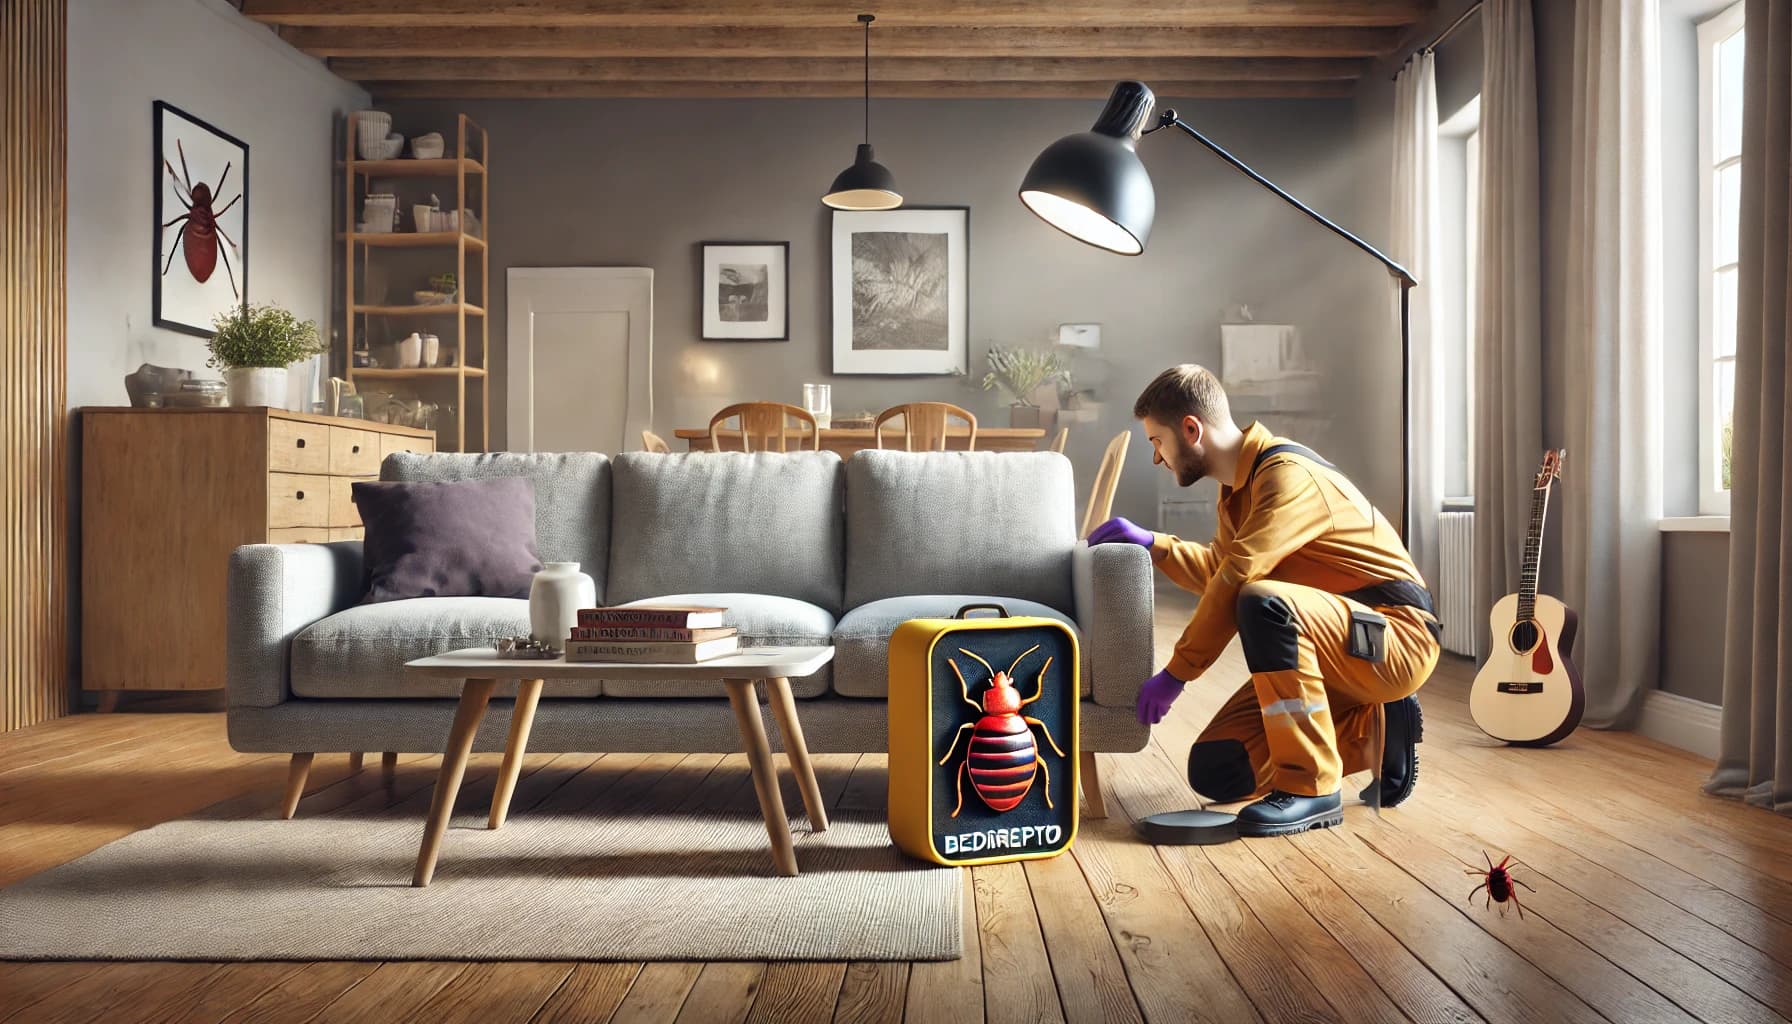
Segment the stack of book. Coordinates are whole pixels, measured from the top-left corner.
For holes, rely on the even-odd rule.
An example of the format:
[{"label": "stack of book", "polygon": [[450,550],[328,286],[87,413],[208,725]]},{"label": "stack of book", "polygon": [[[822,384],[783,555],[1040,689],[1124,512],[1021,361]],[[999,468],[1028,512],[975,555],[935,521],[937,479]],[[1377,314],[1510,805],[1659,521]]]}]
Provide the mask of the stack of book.
[{"label": "stack of book", "polygon": [[693,664],[732,654],[739,649],[737,630],[722,625],[725,608],[636,605],[632,606],[580,610],[577,625],[566,642],[565,659],[569,662],[619,662],[665,664]]}]

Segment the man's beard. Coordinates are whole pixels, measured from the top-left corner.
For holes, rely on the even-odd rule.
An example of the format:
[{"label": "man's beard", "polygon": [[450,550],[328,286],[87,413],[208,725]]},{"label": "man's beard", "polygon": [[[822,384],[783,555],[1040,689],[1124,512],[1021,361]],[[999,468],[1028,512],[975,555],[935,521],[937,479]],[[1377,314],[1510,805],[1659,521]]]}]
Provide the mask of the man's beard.
[{"label": "man's beard", "polygon": [[1185,488],[1192,486],[1208,475],[1207,461],[1203,455],[1198,453],[1180,437],[1175,440],[1176,450],[1172,463],[1178,485]]}]

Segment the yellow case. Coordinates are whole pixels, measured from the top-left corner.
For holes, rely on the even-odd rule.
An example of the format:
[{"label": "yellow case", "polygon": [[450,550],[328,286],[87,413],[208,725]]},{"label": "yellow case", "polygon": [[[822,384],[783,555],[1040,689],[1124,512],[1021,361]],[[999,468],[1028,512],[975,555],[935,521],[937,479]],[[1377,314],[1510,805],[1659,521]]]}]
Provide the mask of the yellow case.
[{"label": "yellow case", "polygon": [[[1079,770],[1080,654],[1076,632],[1058,620],[1041,617],[1010,617],[997,605],[970,605],[953,617],[904,621],[892,634],[888,648],[889,831],[898,847],[913,857],[948,865],[972,865],[1053,857],[1070,848],[1077,831],[1080,785]],[[1013,789],[1019,782],[999,784],[971,782],[967,762],[972,739],[1018,749],[979,754],[983,759],[1014,757],[1024,750],[1013,722],[1001,722],[1007,733],[979,730],[976,725],[987,713],[994,672],[1005,673],[1015,652],[1038,643],[1041,650],[1021,658],[1012,683],[1022,699],[1032,695],[1046,655],[1052,658],[1039,698],[1018,711],[1043,721],[1063,754],[1061,759],[1036,725],[1025,725],[1044,771],[1033,771],[1017,805],[999,811],[983,796],[984,788]],[[958,667],[981,714],[966,706],[948,658]],[[966,611],[981,607],[1002,610],[1001,618],[963,618]],[[1037,791],[1042,785],[1054,806],[1046,810]],[[955,819],[947,814],[957,799],[963,812]],[[1011,762],[994,773],[1023,771]],[[984,665],[960,652],[967,650],[983,659]],[[996,803],[1003,803],[1012,794],[997,794]]]}]

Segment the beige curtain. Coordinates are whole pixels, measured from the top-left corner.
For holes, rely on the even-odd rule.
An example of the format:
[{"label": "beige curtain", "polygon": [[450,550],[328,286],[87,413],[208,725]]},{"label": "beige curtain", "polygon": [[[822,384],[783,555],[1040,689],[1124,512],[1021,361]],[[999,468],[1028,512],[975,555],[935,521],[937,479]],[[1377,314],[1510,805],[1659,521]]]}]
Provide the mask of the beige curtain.
[{"label": "beige curtain", "polygon": [[1411,417],[1412,423],[1411,521],[1406,528],[1406,543],[1422,576],[1433,589],[1439,585],[1438,517],[1445,490],[1444,369],[1439,344],[1439,311],[1432,297],[1437,290],[1435,269],[1439,245],[1438,125],[1434,54],[1427,50],[1414,54],[1397,76],[1392,181],[1393,238],[1389,253],[1419,281],[1410,296]]},{"label": "beige curtain", "polygon": [[1475,604],[1480,613],[1478,651],[1492,650],[1486,618],[1496,600],[1518,588],[1519,562],[1528,521],[1532,479],[1542,448],[1539,234],[1539,163],[1535,57],[1530,0],[1487,0],[1482,10],[1484,79],[1481,100],[1481,170],[1475,352],[1476,367],[1475,424]]},{"label": "beige curtain", "polygon": [[1746,8],[1736,392],[1735,396],[1731,543],[1720,758],[1706,790],[1792,814],[1792,517],[1792,417],[1788,417],[1788,323],[1792,315],[1792,211],[1787,207],[1792,168],[1792,4],[1779,0],[1749,0]]},{"label": "beige curtain", "polygon": [[1575,651],[1586,689],[1586,723],[1599,727],[1626,723],[1644,694],[1656,686],[1659,625],[1663,425],[1663,364],[1658,0],[1577,0],[1575,20],[1565,318],[1556,331],[1565,352],[1565,441],[1568,452],[1560,496],[1565,603],[1579,612],[1581,628]]}]

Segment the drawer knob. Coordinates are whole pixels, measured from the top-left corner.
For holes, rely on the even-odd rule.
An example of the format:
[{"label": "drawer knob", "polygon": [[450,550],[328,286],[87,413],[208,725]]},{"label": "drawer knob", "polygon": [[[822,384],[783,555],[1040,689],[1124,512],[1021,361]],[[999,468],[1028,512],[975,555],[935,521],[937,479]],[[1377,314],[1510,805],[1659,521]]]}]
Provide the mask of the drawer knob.
[{"label": "drawer knob", "polygon": [[301,490],[296,492],[296,500],[303,500],[305,496],[305,492]]},{"label": "drawer knob", "polygon": [[306,447],[306,440],[303,438],[298,438],[296,441],[296,448],[302,449]]},{"label": "drawer knob", "polygon": [[358,454],[361,449],[360,445],[356,444],[356,445],[351,446],[351,454]]}]

